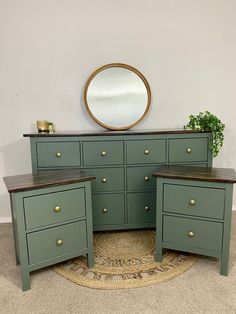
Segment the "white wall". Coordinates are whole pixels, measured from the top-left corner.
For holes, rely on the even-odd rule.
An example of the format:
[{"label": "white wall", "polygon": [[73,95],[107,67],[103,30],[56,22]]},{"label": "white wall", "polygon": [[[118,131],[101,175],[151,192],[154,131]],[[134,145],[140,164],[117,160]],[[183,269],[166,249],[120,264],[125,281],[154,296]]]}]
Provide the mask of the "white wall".
[{"label": "white wall", "polygon": [[[236,0],[85,0],[0,0],[0,123],[1,127],[0,148],[0,172],[2,177],[31,171],[29,140],[21,135],[36,130],[35,121],[40,119],[53,120],[58,131],[69,130],[77,131],[81,130],[100,129],[91,120],[82,106],[82,89],[89,74],[98,67],[106,63],[121,62],[134,66],[144,73],[150,84],[153,97],[151,111],[142,123],[138,124],[137,129],[158,128],[174,128],[181,127],[187,122],[189,113],[195,114],[203,110],[208,110],[218,115],[226,125],[224,147],[219,156],[214,161],[214,166],[225,167],[236,167],[236,124],[235,93],[236,71]],[[10,216],[9,196],[2,180],[0,180],[0,220]]]}]

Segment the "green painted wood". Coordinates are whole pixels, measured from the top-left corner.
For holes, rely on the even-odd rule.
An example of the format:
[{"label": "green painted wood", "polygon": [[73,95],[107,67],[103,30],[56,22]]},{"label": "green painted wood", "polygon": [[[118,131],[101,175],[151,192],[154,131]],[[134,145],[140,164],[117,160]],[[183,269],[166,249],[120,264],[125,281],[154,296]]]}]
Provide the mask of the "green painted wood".
[{"label": "green painted wood", "polygon": [[113,225],[124,224],[125,220],[124,219],[124,194],[103,194],[99,195],[93,195],[92,203],[93,213],[93,218],[94,226],[100,225],[104,225],[113,224]]},{"label": "green painted wood", "polygon": [[[23,199],[24,205],[25,219],[26,229],[29,229],[43,226],[47,226],[55,223],[62,222],[67,220],[79,218],[85,216],[85,192],[84,188],[79,188],[81,189],[76,189],[50,193],[46,193],[42,195],[27,197]],[[56,208],[59,207],[60,209]]]},{"label": "green painted wood", "polygon": [[127,141],[127,164],[131,164],[152,163],[161,163],[165,162],[166,156],[166,142],[163,138],[163,140],[144,140],[146,141],[139,140],[131,141]]},{"label": "green painted wood", "polygon": [[[139,179],[134,178],[128,179],[136,174],[134,170],[131,176],[131,166],[137,167],[137,173],[140,166],[148,166],[159,167],[160,164],[168,164],[169,148],[169,142],[172,140],[184,140],[188,139],[191,142],[199,139],[207,143],[206,150],[206,159],[204,154],[203,158],[192,162],[184,160],[180,163],[187,164],[200,163],[210,166],[212,162],[212,156],[208,145],[211,134],[207,132],[189,132],[185,130],[167,130],[131,131],[118,132],[101,131],[95,132],[83,132],[55,133],[50,136],[48,135],[34,134],[30,136],[31,148],[32,168],[34,172],[50,169],[62,169],[68,166],[53,166],[45,165],[45,167],[39,167],[37,163],[37,144],[46,142],[50,144],[64,142],[74,142],[80,145],[80,151],[81,169],[94,170],[91,174],[95,174],[96,169],[114,168],[116,166],[120,168],[120,172],[124,174],[124,186],[120,190],[121,184],[120,175],[114,174],[112,181],[109,178],[109,184],[100,185],[97,187],[98,179],[92,186],[92,200],[96,194],[103,196],[110,194],[112,196],[121,191],[125,194],[131,191],[137,191],[141,192],[155,190],[155,182],[151,179],[149,183],[140,188],[133,185],[137,184]],[[149,223],[144,222],[136,223],[128,223],[128,209],[125,200],[124,215],[124,219],[121,223],[117,223],[116,218],[108,223],[104,224],[94,225],[94,230],[112,230],[150,227],[155,225],[155,219]],[[147,146],[151,149],[151,154],[144,156],[144,151]],[[100,156],[102,151],[111,152],[105,157]],[[160,152],[164,154],[164,160],[161,156]],[[131,150],[136,149],[137,145],[138,152]],[[132,180],[133,187],[129,187]],[[153,182],[153,188],[151,188],[151,182]],[[75,167],[71,165],[67,167]]]},{"label": "green painted wood", "polygon": [[96,178],[97,179],[92,182],[92,188],[93,192],[115,191],[120,191],[124,190],[124,169],[123,167],[115,168],[108,168],[102,167],[104,168],[94,168],[86,169],[87,174],[93,174]]},{"label": "green painted wood", "polygon": [[158,166],[138,167],[127,167],[127,189],[130,190],[155,190],[156,186],[156,181],[155,179],[152,175],[153,172],[157,171],[157,170],[159,166],[157,165]]},{"label": "green painted wood", "polygon": [[[46,142],[42,142],[36,143],[37,149],[37,160],[38,166],[39,168],[44,167],[48,168],[49,167],[57,167],[80,166],[80,150],[79,143],[75,142],[55,142],[53,143],[49,142],[49,143],[45,141]],[[60,157],[57,157],[57,154],[60,154]]]},{"label": "green painted wood", "polygon": [[167,212],[171,212],[184,214],[192,216],[197,216],[214,218],[223,219],[224,213],[225,193],[225,189],[218,189],[208,188],[204,187],[204,183],[202,183],[202,187],[191,186],[171,184],[164,184],[164,199],[163,210]]},{"label": "green painted wood", "polygon": [[156,251],[155,258],[156,261],[161,263],[163,259],[163,229],[162,218],[163,198],[163,189],[164,187],[163,180],[160,178],[159,177],[157,181],[156,179],[156,240],[155,247]]},{"label": "green painted wood", "polygon": [[[27,235],[27,239],[29,258],[29,264],[33,264],[48,259],[76,251],[83,248],[87,248],[86,225],[86,220],[65,225],[53,228],[41,230],[41,231],[30,233]],[[57,245],[57,241],[63,240],[63,244],[60,246]]]},{"label": "green painted wood", "polygon": [[169,153],[168,160],[170,163],[181,162],[179,163],[186,162],[190,162],[207,161],[208,157],[208,138],[197,138],[191,139],[187,138],[183,139],[179,139],[175,138],[177,139],[170,139],[169,142]]},{"label": "green painted wood", "polygon": [[222,248],[222,252],[220,262],[221,262],[220,273],[222,275],[227,276],[228,274],[228,264],[229,260],[230,244],[231,224],[232,214],[232,207],[233,189],[233,185],[232,183],[228,183],[227,185],[226,183],[226,192],[225,211],[223,237]]},{"label": "green painted wood", "polygon": [[124,159],[123,152],[123,142],[121,141],[99,141],[95,142],[84,142],[83,145],[83,163],[85,166],[92,165],[118,165],[123,164]]},{"label": "green painted wood", "polygon": [[154,193],[147,192],[145,193],[128,193],[127,196],[128,221],[128,223],[139,223],[150,222],[155,221],[156,213],[156,208],[155,204],[156,200],[156,194]]},{"label": "green painted wood", "polygon": [[[182,244],[190,247],[189,251],[191,252],[191,247],[201,248],[208,250],[221,250],[222,242],[223,223],[205,221],[196,219],[182,218],[164,215],[163,220],[163,242]],[[189,238],[189,232],[193,232],[194,236]]]}]

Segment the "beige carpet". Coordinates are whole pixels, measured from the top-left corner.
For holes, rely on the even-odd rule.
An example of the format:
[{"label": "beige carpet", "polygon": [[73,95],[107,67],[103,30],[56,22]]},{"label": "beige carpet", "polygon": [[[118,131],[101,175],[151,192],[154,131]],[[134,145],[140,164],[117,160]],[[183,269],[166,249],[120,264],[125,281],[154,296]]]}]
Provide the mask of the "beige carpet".
[{"label": "beige carpet", "polygon": [[12,233],[10,224],[0,225],[0,313],[53,313],[57,314],[66,313],[79,313],[83,314],[88,313],[108,314],[113,313],[184,313],[228,313],[236,314],[236,211],[233,215],[231,247],[229,269],[229,277],[224,277],[219,275],[219,263],[215,260],[211,258],[201,258],[197,264],[189,270],[181,275],[167,282],[159,284],[141,288],[122,290],[96,290],[79,286],[54,273],[51,269],[42,270],[34,273],[31,277],[31,290],[23,293],[21,289],[19,270],[15,265],[15,261],[13,253],[13,244]]}]

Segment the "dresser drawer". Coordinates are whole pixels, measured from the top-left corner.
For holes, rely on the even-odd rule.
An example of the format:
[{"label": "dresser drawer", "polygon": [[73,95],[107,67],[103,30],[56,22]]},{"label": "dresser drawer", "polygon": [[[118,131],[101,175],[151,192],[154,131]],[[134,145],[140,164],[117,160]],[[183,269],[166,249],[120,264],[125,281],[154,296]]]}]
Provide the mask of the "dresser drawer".
[{"label": "dresser drawer", "polygon": [[223,224],[221,223],[204,221],[195,219],[191,219],[169,216],[163,216],[163,242],[173,243],[181,245],[185,245],[193,248],[197,248],[207,250],[220,251],[222,244],[222,236]]},{"label": "dresser drawer", "polygon": [[104,225],[108,225],[113,224],[111,225],[123,224],[124,222],[124,195],[122,194],[111,194],[107,195],[93,195],[92,201],[93,215],[93,220],[94,226]]},{"label": "dresser drawer", "polygon": [[166,150],[166,142],[163,138],[163,140],[141,140],[127,141],[127,163],[129,164],[144,163],[161,163],[165,162]]},{"label": "dresser drawer", "polygon": [[79,189],[74,189],[34,196],[24,198],[24,209],[26,229],[29,229],[37,227],[44,226],[65,221],[67,220],[74,219],[85,216],[85,204],[84,187]]},{"label": "dresser drawer", "polygon": [[128,190],[155,190],[156,185],[156,181],[154,177],[152,177],[152,173],[154,173],[158,168],[158,166],[155,166],[151,167],[131,167],[127,168],[127,186]]},{"label": "dresser drawer", "polygon": [[123,150],[123,141],[99,141],[95,142],[84,142],[83,145],[83,149],[84,165],[116,165],[123,164],[124,157]]},{"label": "dresser drawer", "polygon": [[[28,234],[27,237],[29,259],[29,263],[32,264],[55,258],[59,256],[65,255],[83,249],[87,247],[86,228],[86,221],[81,221],[53,228],[40,231]],[[59,240],[62,240],[61,244]]]},{"label": "dresser drawer", "polygon": [[80,147],[78,142],[40,142],[38,143],[37,144],[37,163],[39,168],[42,167],[48,168],[51,167],[67,167],[80,166]]},{"label": "dresser drawer", "polygon": [[164,211],[197,216],[206,217],[212,218],[223,219],[224,214],[225,190],[204,187],[192,186],[187,186],[171,184],[164,184]]},{"label": "dresser drawer", "polygon": [[170,163],[173,162],[190,162],[207,161],[208,157],[208,138],[193,138],[191,139],[170,139],[169,142],[169,156],[168,160]]},{"label": "dresser drawer", "polygon": [[128,223],[132,224],[137,223],[155,223],[156,207],[156,203],[155,201],[156,197],[156,193],[152,193],[149,192],[145,193],[129,193],[127,196],[128,219]]},{"label": "dresser drawer", "polygon": [[87,173],[96,177],[96,178],[97,179],[92,181],[92,190],[93,192],[112,191],[120,191],[124,190],[124,169],[122,168],[89,168],[91,169],[86,169],[86,173]]}]

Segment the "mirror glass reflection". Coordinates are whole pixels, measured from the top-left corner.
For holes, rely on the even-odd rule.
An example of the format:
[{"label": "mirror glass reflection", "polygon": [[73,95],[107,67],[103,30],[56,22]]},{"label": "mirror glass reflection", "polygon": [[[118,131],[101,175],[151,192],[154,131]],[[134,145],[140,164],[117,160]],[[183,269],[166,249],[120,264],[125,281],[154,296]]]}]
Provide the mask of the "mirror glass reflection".
[{"label": "mirror glass reflection", "polygon": [[137,123],[146,113],[150,104],[150,92],[148,84],[142,74],[132,67],[126,65],[114,66],[111,64],[97,70],[90,78],[85,89],[85,103],[90,114],[95,121],[101,125],[109,129],[126,129]]}]

